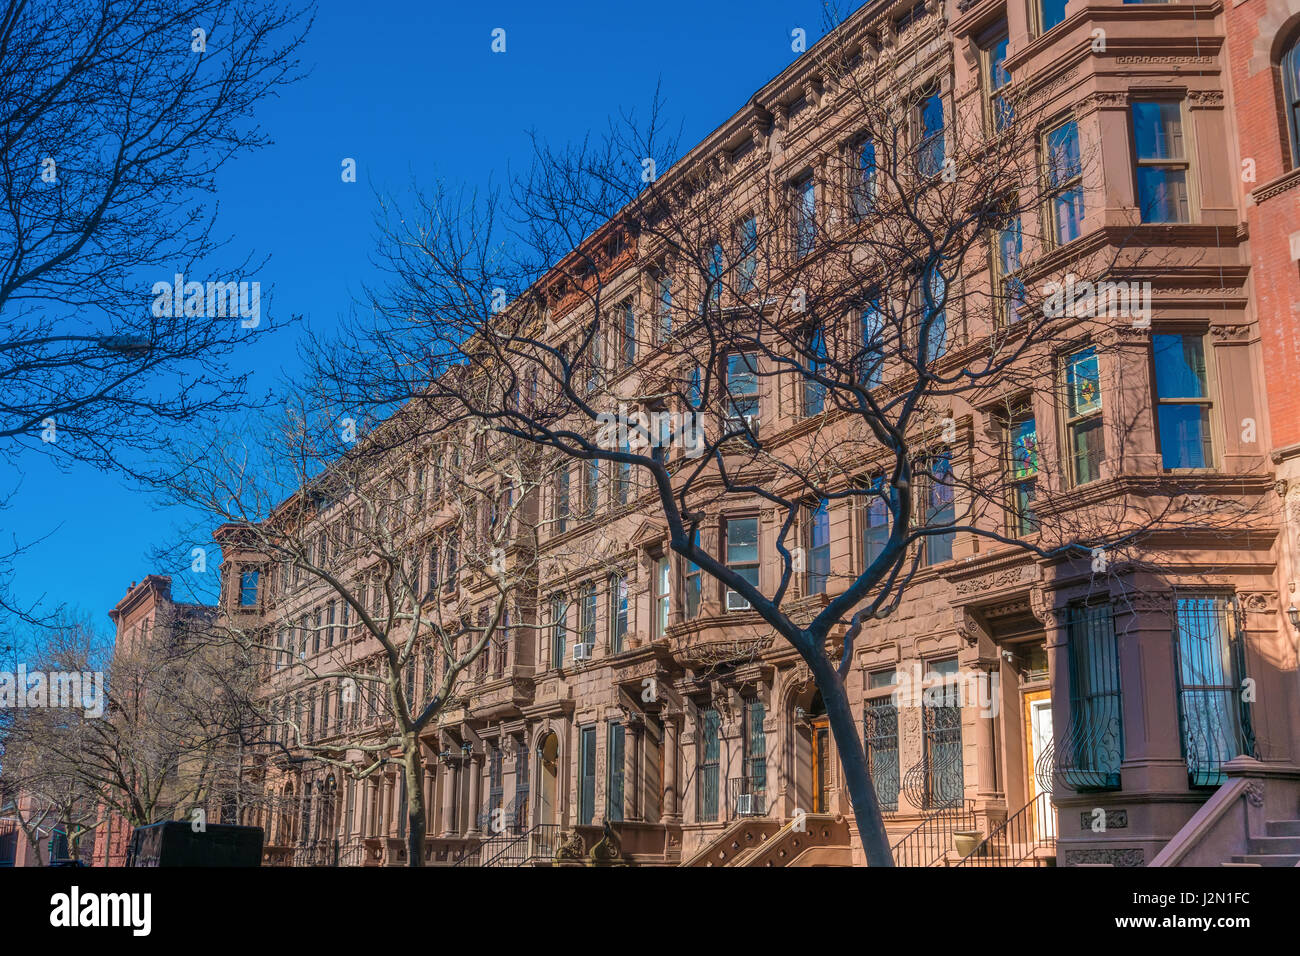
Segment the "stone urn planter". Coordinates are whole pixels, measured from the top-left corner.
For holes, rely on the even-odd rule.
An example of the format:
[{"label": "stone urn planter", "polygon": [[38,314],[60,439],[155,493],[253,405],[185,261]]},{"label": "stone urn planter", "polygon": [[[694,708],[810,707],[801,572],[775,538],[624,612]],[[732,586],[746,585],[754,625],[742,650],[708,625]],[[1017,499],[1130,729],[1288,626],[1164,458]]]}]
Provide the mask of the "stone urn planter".
[{"label": "stone urn planter", "polygon": [[983,840],[983,834],[981,830],[955,830],[953,834],[954,849],[960,858],[964,858],[970,855]]}]

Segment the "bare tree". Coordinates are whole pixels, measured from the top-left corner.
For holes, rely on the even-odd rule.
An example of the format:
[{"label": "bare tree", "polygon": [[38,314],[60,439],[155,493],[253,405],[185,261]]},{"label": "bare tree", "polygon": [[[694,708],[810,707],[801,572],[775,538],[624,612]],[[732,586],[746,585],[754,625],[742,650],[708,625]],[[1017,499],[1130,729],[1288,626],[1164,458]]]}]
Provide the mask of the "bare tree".
[{"label": "bare tree", "polygon": [[[201,423],[256,402],[247,392],[248,367],[230,360],[236,349],[269,330],[256,259],[247,252],[231,253],[215,230],[215,179],[230,160],[269,142],[253,118],[257,106],[300,76],[297,54],[310,24],[309,11],[262,0],[76,0],[55,4],[8,0],[0,6],[0,160],[5,200],[0,206],[0,456],[13,463],[32,453],[142,474],[148,454],[165,447],[167,433],[177,425]],[[0,589],[0,606],[24,620],[51,620]]]},{"label": "bare tree", "polygon": [[[118,647],[99,637],[91,627],[36,629],[41,645],[34,667],[42,670],[51,695],[45,707],[17,711],[6,738],[6,751],[53,781],[35,791],[32,778],[17,785],[27,791],[65,794],[64,804],[78,806],[89,819],[80,825],[88,829],[112,814],[134,827],[174,818],[196,820],[195,811],[231,812],[251,797],[241,790],[239,733],[248,720],[249,672],[222,647],[203,642],[208,616],[203,609],[179,606],[158,617],[149,631]],[[53,700],[56,679],[71,683],[81,691],[72,701]]]},{"label": "bare tree", "polygon": [[499,433],[484,421],[441,432],[412,417],[430,412],[425,406],[400,413],[374,427],[336,412],[324,396],[306,390],[280,428],[182,451],[175,492],[215,524],[223,553],[223,607],[211,635],[262,661],[265,688],[258,705],[261,750],[274,756],[262,761],[267,785],[279,770],[311,772],[324,767],[364,781],[397,761],[407,794],[407,865],[423,866],[428,813],[423,786],[427,741],[442,714],[460,708],[478,682],[504,674],[508,644],[531,641],[537,625],[534,587],[539,573],[537,490],[567,458]]}]

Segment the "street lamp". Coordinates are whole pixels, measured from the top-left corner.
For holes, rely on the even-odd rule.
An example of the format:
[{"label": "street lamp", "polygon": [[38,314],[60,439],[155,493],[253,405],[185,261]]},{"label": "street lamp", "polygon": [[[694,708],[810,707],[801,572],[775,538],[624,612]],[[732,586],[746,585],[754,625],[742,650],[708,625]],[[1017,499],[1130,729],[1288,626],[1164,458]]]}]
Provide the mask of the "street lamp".
[{"label": "street lamp", "polygon": [[1297,608],[1293,601],[1287,609],[1287,615],[1293,628],[1300,631],[1300,609]]}]

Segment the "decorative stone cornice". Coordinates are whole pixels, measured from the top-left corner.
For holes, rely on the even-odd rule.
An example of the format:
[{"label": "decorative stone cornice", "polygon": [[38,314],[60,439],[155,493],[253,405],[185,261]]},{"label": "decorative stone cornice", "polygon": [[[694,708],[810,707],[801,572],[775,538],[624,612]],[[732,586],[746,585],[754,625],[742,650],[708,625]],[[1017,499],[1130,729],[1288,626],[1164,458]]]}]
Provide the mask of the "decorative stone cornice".
[{"label": "decorative stone cornice", "polygon": [[1162,66],[1166,65],[1191,66],[1212,66],[1216,64],[1216,58],[1212,56],[1198,56],[1164,55],[1162,56],[1119,56],[1114,58],[1114,64],[1121,66]]},{"label": "decorative stone cornice", "polygon": [[1300,166],[1280,177],[1259,187],[1250,193],[1250,197],[1253,202],[1258,204],[1290,190],[1300,185]]}]

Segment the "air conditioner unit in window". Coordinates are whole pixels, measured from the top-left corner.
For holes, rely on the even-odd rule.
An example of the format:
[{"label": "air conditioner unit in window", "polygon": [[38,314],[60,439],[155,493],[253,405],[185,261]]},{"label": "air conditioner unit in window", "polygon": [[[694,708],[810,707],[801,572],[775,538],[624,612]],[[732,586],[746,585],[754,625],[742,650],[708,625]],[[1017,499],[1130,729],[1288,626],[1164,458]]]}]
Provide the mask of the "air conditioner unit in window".
[{"label": "air conditioner unit in window", "polygon": [[729,590],[727,592],[727,610],[746,610],[752,607],[745,598],[737,592]]},{"label": "air conditioner unit in window", "polygon": [[573,660],[577,662],[591,659],[594,646],[580,643],[575,645],[573,651]]},{"label": "air conditioner unit in window", "polygon": [[739,815],[751,815],[753,812],[753,795],[746,793],[736,795],[736,813]]}]

